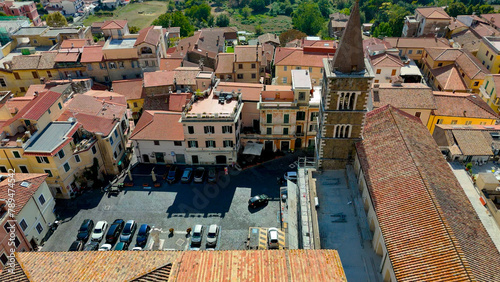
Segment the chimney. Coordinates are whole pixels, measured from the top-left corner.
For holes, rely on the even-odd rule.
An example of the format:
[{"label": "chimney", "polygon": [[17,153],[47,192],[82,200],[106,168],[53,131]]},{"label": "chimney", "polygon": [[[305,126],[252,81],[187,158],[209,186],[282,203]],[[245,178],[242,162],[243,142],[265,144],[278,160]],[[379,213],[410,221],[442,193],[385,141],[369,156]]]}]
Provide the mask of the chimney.
[{"label": "chimney", "polygon": [[198,49],[198,44],[196,42],[194,45],[194,49]]},{"label": "chimney", "polygon": [[274,38],[276,39],[277,38],[277,34],[274,34]]},{"label": "chimney", "polygon": [[217,36],[217,39],[216,46],[220,46],[219,45],[220,36]]},{"label": "chimney", "polygon": [[466,117],[466,112],[468,112],[464,110],[463,113],[464,117]]},{"label": "chimney", "polygon": [[206,56],[208,59],[208,52],[206,52]]},{"label": "chimney", "polygon": [[38,91],[35,91],[33,96],[36,98],[38,95],[39,94]]},{"label": "chimney", "polygon": [[110,94],[110,100],[112,100],[112,96]]},{"label": "chimney", "polygon": [[72,41],[71,46],[71,48],[74,48],[74,43]]}]

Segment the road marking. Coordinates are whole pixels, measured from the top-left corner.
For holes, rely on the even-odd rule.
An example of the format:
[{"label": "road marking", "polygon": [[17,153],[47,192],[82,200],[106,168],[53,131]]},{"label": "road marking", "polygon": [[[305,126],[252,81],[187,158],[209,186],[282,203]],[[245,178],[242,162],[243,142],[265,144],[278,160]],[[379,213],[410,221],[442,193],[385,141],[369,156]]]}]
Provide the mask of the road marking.
[{"label": "road marking", "polygon": [[165,240],[164,239],[160,239],[159,246],[158,250],[159,248],[159,250],[163,249],[163,247]]},{"label": "road marking", "polygon": [[[259,230],[259,245],[258,250],[263,250],[268,249],[267,242],[267,234],[268,228],[265,228],[261,227],[259,228],[253,228]],[[283,231],[278,229],[278,235],[279,249],[284,249],[286,245],[286,239],[285,232]]]},{"label": "road marking", "polygon": [[184,244],[185,240],[181,239],[179,239],[176,241],[176,245],[181,246]]}]

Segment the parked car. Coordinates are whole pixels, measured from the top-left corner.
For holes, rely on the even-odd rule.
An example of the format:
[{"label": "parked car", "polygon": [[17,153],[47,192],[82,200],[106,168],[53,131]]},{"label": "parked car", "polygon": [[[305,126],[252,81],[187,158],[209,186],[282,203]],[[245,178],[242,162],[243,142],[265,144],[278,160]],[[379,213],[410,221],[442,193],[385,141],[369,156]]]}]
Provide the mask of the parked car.
[{"label": "parked car", "polygon": [[269,249],[277,249],[279,248],[278,233],[278,229],[276,228],[269,228],[268,231],[268,245]]},{"label": "parked car", "polygon": [[217,171],[215,167],[210,167],[208,171],[207,181],[210,183],[216,183],[218,179],[218,175]]},{"label": "parked car", "polygon": [[370,32],[369,31],[365,31],[364,30],[363,35],[368,36],[370,36]]},{"label": "parked car", "polygon": [[114,244],[119,237],[121,232],[122,231],[125,224],[124,220],[120,219],[116,219],[109,228],[107,233],[106,236],[106,243],[113,244]]},{"label": "parked car", "polygon": [[201,244],[204,228],[204,226],[202,225],[195,225],[193,229],[193,231],[191,239],[191,244],[196,246]]},{"label": "parked car", "polygon": [[112,246],[111,244],[104,244],[97,250],[100,251],[107,251],[111,250]]},{"label": "parked car", "polygon": [[289,180],[293,182],[296,182],[297,180],[297,172],[295,171],[288,171],[290,172],[286,172],[284,175],[285,180]]},{"label": "parked car", "polygon": [[248,202],[249,206],[253,208],[258,208],[256,207],[264,206],[268,204],[269,198],[268,196],[264,194],[260,194],[251,198]]},{"label": "parked car", "polygon": [[174,165],[172,165],[169,170],[166,178],[168,183],[171,184],[177,181],[178,171],[178,167]]},{"label": "parked car", "polygon": [[70,247],[68,251],[78,251],[82,250],[83,246],[84,246],[84,242],[80,240],[77,240],[73,242]]},{"label": "parked car", "polygon": [[191,181],[193,174],[193,169],[191,168],[186,168],[183,173],[181,178],[181,182],[183,183],[187,183],[191,182]]},{"label": "parked car", "polygon": [[86,242],[89,238],[91,233],[94,228],[94,224],[93,220],[89,219],[85,219],[82,224],[77,235],[77,240],[82,240],[80,241]]},{"label": "parked car", "polygon": [[106,232],[108,227],[108,223],[105,221],[99,221],[95,226],[94,230],[91,236],[91,239],[92,241],[101,242],[104,237],[104,235]]},{"label": "parked car", "polygon": [[144,250],[140,247],[135,247],[131,250],[134,251],[141,251]]},{"label": "parked car", "polygon": [[87,243],[83,249],[83,251],[97,251],[99,247],[99,243],[94,241]]},{"label": "parked car", "polygon": [[128,250],[128,246],[129,244],[125,242],[118,242],[115,247],[114,250],[120,251],[123,250]]},{"label": "parked car", "polygon": [[137,227],[137,223],[133,220],[130,220],[126,222],[126,223],[122,233],[120,237],[120,242],[125,242],[129,244],[130,244],[134,235]]},{"label": "parked car", "polygon": [[141,247],[145,246],[149,236],[151,228],[150,225],[146,224],[142,224],[139,229],[136,240],[136,245]]},{"label": "parked car", "polygon": [[197,183],[202,183],[204,181],[205,175],[205,168],[203,167],[197,167],[194,174],[194,182]]},{"label": "parked car", "polygon": [[206,238],[207,244],[206,242],[207,247],[215,247],[217,243],[219,231],[220,227],[218,225],[214,224],[213,224],[209,226],[207,236],[207,240]]}]

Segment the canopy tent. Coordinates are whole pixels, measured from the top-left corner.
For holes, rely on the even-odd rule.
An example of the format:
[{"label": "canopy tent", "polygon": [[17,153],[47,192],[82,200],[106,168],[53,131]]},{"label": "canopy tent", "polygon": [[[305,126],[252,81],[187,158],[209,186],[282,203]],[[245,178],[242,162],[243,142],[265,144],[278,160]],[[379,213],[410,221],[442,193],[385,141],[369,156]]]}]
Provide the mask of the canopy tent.
[{"label": "canopy tent", "polygon": [[243,153],[243,154],[260,156],[261,155],[264,144],[252,143],[247,143],[245,146]]}]

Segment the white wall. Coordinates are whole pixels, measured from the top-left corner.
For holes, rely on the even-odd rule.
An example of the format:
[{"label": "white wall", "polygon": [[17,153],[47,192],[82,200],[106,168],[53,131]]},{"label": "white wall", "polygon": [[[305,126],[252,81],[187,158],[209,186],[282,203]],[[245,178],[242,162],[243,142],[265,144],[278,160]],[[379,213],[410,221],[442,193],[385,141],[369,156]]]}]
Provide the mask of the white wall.
[{"label": "white wall", "polygon": [[142,158],[143,155],[146,154],[149,156],[150,163],[156,163],[155,157],[151,157],[152,152],[163,152],[164,154],[165,163],[176,163],[176,157],[171,155],[172,153],[185,155],[185,150],[186,146],[185,141],[181,141],[181,146],[175,146],[173,141],[158,140],[160,145],[155,145],[153,140],[135,140],[133,141],[135,153],[140,162],[145,162]]}]

